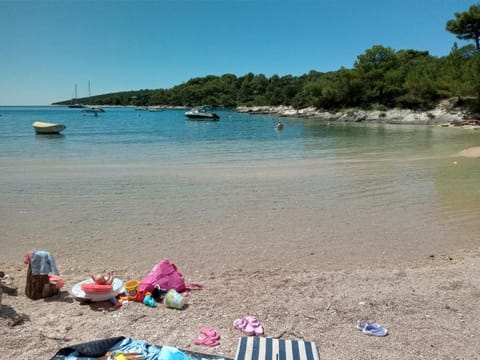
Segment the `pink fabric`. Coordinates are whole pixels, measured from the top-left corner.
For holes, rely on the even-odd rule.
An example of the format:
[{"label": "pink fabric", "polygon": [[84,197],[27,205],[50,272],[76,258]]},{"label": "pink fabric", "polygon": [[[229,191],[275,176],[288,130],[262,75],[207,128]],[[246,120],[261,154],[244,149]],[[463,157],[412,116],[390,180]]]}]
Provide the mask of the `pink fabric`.
[{"label": "pink fabric", "polygon": [[167,259],[164,259],[155,265],[151,271],[141,280],[140,285],[140,291],[151,292],[157,285],[161,288],[167,290],[173,289],[179,292],[182,292],[186,290],[185,280],[184,282],[183,276],[178,270],[176,266]]},{"label": "pink fabric", "polygon": [[49,282],[56,283],[56,287],[59,289],[61,289],[64,285],[65,282],[64,281],[60,276],[51,274],[49,276]]}]

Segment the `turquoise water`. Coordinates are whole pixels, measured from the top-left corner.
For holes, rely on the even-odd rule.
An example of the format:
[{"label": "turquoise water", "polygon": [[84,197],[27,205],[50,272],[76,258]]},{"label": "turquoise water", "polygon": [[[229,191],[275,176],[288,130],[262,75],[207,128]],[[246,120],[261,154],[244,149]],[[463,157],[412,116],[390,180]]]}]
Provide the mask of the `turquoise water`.
[{"label": "turquoise water", "polygon": [[[339,124],[329,125],[316,121],[285,119],[286,129],[280,132],[274,129],[278,117],[255,116],[227,111],[219,111],[220,122],[207,122],[186,120],[183,110],[167,110],[160,112],[136,111],[131,108],[110,108],[96,117],[80,110],[60,107],[0,107],[0,144],[2,148],[0,159],[2,164],[27,162],[33,160],[49,160],[61,162],[114,163],[155,161],[165,164],[185,164],[266,161],[272,160],[321,159],[325,160],[343,158],[375,158],[415,156],[437,157],[453,153],[478,142],[479,133],[414,126],[367,126],[363,124]],[[60,135],[35,135],[32,126],[34,120],[66,124],[66,130]]]},{"label": "turquoise water", "polygon": [[[283,119],[287,126],[283,132],[276,131],[274,127],[278,118],[263,116],[255,116],[220,110],[221,122],[186,121],[183,110],[167,110],[160,112],[136,111],[131,108],[111,108],[95,117],[80,110],[60,107],[0,107],[0,144],[2,148],[0,159],[3,163],[42,160],[113,163],[120,162],[156,161],[169,164],[219,163],[228,162],[248,162],[262,160],[309,159],[321,158],[326,160],[341,157],[383,158],[389,156],[397,157],[414,156],[444,156],[478,143],[479,133],[417,126],[374,126],[337,124],[331,125],[316,121]],[[35,135],[32,126],[33,121],[60,122],[67,127],[61,135]]]},{"label": "turquoise water", "polygon": [[[298,122],[291,122],[287,131],[280,133],[274,130],[275,120],[267,117],[244,115],[228,111],[218,111],[222,121],[216,122],[193,121],[185,119],[184,110],[168,110],[160,112],[139,111],[129,108],[111,108],[95,117],[91,114],[82,113],[80,109],[73,109],[57,107],[2,107],[0,111],[0,143],[2,147],[1,162],[27,161],[32,159],[43,160],[113,163],[120,162],[158,161],[164,164],[186,164],[199,163],[238,162],[273,159],[314,157],[324,152],[329,152],[331,138],[322,136],[322,130],[309,128]],[[35,135],[31,126],[34,121],[58,122],[66,125],[66,130],[59,136]]]},{"label": "turquoise water", "polygon": [[[332,267],[365,262],[386,262],[421,257],[479,246],[480,160],[456,156],[462,149],[480,145],[480,131],[426,126],[333,123],[284,117],[285,130],[275,131],[278,118],[219,111],[220,122],[187,121],[182,110],[167,110],[160,112],[136,111],[131,108],[108,108],[96,117],[80,110],[57,107],[0,107],[0,222],[2,249],[0,261],[20,257],[25,248],[45,248],[67,256],[73,246],[79,254],[87,253],[95,243],[98,261],[105,262],[105,254],[114,244],[124,252],[143,259],[148,266],[158,260],[158,254],[175,259],[189,254],[192,266],[208,262],[210,266],[241,266],[251,259],[253,265],[286,262]],[[32,127],[34,121],[58,122],[67,125],[62,135],[36,135]]]}]

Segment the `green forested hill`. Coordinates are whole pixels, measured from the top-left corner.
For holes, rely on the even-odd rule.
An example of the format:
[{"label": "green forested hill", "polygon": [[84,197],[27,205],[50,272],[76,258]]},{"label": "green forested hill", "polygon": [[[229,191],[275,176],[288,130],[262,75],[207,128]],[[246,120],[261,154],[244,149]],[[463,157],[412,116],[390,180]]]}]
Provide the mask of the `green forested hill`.
[{"label": "green forested hill", "polygon": [[[365,109],[394,107],[420,109],[432,108],[438,100],[455,96],[462,98],[475,98],[474,104],[478,109],[480,94],[480,53],[473,44],[460,48],[455,44],[448,56],[439,58],[430,55],[427,51],[407,50],[396,51],[391,48],[378,45],[374,46],[358,56],[352,69],[341,68],[337,71],[324,73],[313,70],[301,76],[271,76],[249,73],[242,76],[228,74],[195,78],[169,89],[157,89],[119,92],[78,99],[77,101],[90,105],[180,106],[189,107],[205,104],[220,107],[225,107],[269,105],[289,105],[297,108],[314,107],[327,110],[356,107]],[[71,99],[55,103],[55,105],[70,104]]]}]

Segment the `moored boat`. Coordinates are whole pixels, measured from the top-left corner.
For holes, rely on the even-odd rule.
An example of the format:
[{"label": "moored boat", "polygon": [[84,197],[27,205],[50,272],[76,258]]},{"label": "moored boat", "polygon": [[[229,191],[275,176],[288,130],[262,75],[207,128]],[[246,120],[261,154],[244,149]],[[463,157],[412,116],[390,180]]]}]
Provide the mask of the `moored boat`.
[{"label": "moored boat", "polygon": [[190,110],[186,112],[185,111],[185,116],[190,119],[199,120],[204,120],[217,121],[221,118],[214,112],[208,111],[209,110],[205,107],[195,107]]},{"label": "moored boat", "polygon": [[90,107],[84,107],[84,110],[83,108],[82,112],[95,113],[105,112],[106,111],[102,108],[93,106],[88,106]]},{"label": "moored boat", "polygon": [[164,108],[156,107],[150,107],[149,106],[148,111],[153,112],[161,112],[165,110]]},{"label": "moored boat", "polygon": [[82,104],[77,102],[77,84],[75,84],[75,94],[73,100],[72,98],[72,103],[69,105],[67,106],[70,108],[84,108],[84,105]]},{"label": "moored boat", "polygon": [[58,134],[66,128],[66,126],[62,124],[43,122],[37,121],[32,124],[37,134]]}]

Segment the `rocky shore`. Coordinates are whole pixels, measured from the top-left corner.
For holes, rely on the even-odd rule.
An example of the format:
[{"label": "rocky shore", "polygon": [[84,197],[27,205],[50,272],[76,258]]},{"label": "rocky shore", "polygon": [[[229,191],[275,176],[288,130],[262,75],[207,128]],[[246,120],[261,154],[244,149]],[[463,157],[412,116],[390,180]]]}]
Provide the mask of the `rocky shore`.
[{"label": "rocky shore", "polygon": [[394,124],[428,125],[457,126],[480,128],[480,119],[476,118],[470,114],[466,108],[457,106],[455,102],[451,100],[444,100],[438,104],[437,108],[427,111],[420,111],[408,109],[366,110],[355,109],[332,112],[319,109],[312,107],[300,109],[295,109],[290,106],[266,106],[240,107],[236,108],[236,112],[255,114],[260,114],[284,117],[309,118],[317,119],[328,122],[370,122]]}]

